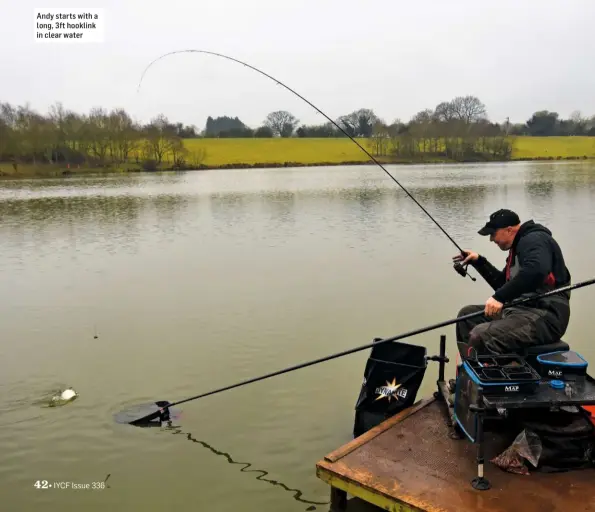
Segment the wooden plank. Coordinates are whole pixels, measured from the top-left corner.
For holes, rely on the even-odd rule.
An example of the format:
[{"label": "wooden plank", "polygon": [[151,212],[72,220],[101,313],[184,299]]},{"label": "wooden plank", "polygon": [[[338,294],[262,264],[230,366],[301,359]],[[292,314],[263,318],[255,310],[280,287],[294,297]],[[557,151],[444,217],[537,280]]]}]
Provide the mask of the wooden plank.
[{"label": "wooden plank", "polygon": [[341,458],[355,450],[392,427],[415,413],[435,400],[434,396],[417,402],[412,406],[389,418],[373,428],[327,455],[324,459],[330,462],[335,462]]}]

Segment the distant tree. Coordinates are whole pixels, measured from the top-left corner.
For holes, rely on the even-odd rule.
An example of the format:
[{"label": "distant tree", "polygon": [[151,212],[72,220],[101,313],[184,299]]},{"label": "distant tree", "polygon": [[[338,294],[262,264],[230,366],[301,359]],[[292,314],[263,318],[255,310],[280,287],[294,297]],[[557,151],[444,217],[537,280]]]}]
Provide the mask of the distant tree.
[{"label": "distant tree", "polygon": [[173,135],[171,138],[170,151],[172,155],[173,159],[174,167],[181,168],[185,164],[186,158],[189,154],[188,149],[184,146],[183,139],[177,135]]},{"label": "distant tree", "polygon": [[452,102],[440,102],[435,108],[433,115],[433,119],[440,122],[447,123],[451,121],[456,118],[456,116]]},{"label": "distant tree", "polygon": [[243,133],[249,129],[238,117],[232,118],[228,116],[223,116],[215,118],[209,116],[207,119],[204,133],[205,137],[220,137],[224,133],[228,137],[230,132],[239,133]]},{"label": "distant tree", "polygon": [[102,107],[96,107],[91,109],[86,125],[85,136],[88,142],[88,148],[90,149],[92,156],[98,160],[100,164],[105,164],[109,148],[112,144],[109,122],[109,117],[107,111]]},{"label": "distant tree", "polygon": [[559,114],[556,112],[551,112],[546,110],[542,110],[534,113],[530,119],[526,122],[528,129],[529,135],[536,136],[549,136],[556,135],[559,122]]},{"label": "distant tree", "polygon": [[587,131],[587,127],[589,122],[589,119],[583,116],[580,111],[576,110],[571,113],[569,121],[572,123],[572,133],[568,134],[579,135],[585,135]]},{"label": "distant tree", "polygon": [[320,138],[331,137],[337,137],[339,133],[335,126],[329,122],[321,125],[303,125],[299,127],[296,131],[296,135],[299,137]]},{"label": "distant tree", "polygon": [[370,137],[371,145],[374,151],[376,156],[383,156],[387,155],[388,150],[389,146],[390,135],[388,126],[380,120],[375,122],[372,133]]},{"label": "distant tree", "polygon": [[361,108],[361,109],[352,112],[339,118],[338,123],[345,131],[349,135],[352,137],[370,137],[373,132],[374,126],[379,120],[375,113],[370,109]]},{"label": "distant tree", "polygon": [[290,137],[293,133],[299,121],[294,115],[286,111],[275,111],[270,113],[269,113],[265,120],[264,125],[268,127],[272,130],[274,136],[286,137]]},{"label": "distant tree", "polygon": [[509,131],[509,135],[520,136],[529,134],[528,133],[529,129],[527,125],[523,123],[516,123],[511,125]]},{"label": "distant tree", "polygon": [[421,140],[422,147],[422,151],[426,152],[433,141],[433,137],[436,131],[433,121],[433,113],[430,109],[426,109],[415,114],[408,126],[408,130],[411,135]]},{"label": "distant tree", "polygon": [[179,137],[184,138],[194,138],[198,137],[197,128],[193,125],[186,126],[179,122],[175,124],[176,133]]},{"label": "distant tree", "polygon": [[468,124],[479,121],[486,118],[486,109],[484,104],[475,96],[468,95],[466,96],[460,96],[455,98],[450,102],[451,106],[451,110],[454,117],[468,125]]},{"label": "distant tree", "polygon": [[179,138],[170,124],[166,116],[160,114],[152,119],[150,123],[146,126],[144,131],[145,143],[145,158],[154,160],[160,165],[166,155],[170,153],[175,146]]},{"label": "distant tree", "polygon": [[254,137],[257,138],[272,138],[274,135],[273,130],[268,126],[261,126],[256,129],[254,133]]},{"label": "distant tree", "polygon": [[113,109],[108,116],[108,128],[110,135],[110,154],[112,161],[121,163],[127,161],[130,157],[133,151],[140,147],[139,128],[125,110],[121,109]]}]

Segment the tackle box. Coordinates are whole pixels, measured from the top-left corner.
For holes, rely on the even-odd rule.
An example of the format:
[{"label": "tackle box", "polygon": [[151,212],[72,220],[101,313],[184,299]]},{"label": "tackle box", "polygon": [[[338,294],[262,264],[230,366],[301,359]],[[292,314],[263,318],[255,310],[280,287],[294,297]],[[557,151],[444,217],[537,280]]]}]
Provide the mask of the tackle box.
[{"label": "tackle box", "polygon": [[538,388],[542,377],[521,357],[512,355],[510,356],[479,356],[474,359],[467,359],[459,366],[456,384],[454,403],[454,418],[469,439],[474,443],[477,435],[477,426],[478,420],[476,414],[470,410],[469,405],[478,405],[478,391],[481,386],[483,395],[497,396],[520,395],[518,394],[532,395]]},{"label": "tackle box", "polygon": [[537,389],[542,376],[521,357],[514,355],[504,356],[479,356],[474,359],[466,359],[460,370],[468,373],[471,380],[477,385],[481,385],[484,395],[505,395],[521,393],[531,394]]},{"label": "tackle box", "polygon": [[538,370],[541,375],[544,379],[551,379],[567,381],[579,381],[584,380],[587,372],[588,363],[581,355],[573,351],[559,351],[543,354],[537,356]]}]

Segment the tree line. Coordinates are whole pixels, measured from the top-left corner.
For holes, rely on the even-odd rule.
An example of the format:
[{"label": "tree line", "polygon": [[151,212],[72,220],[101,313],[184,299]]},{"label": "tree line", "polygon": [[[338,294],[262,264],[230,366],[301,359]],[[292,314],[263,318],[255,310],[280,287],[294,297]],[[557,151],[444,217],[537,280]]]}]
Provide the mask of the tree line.
[{"label": "tree line", "polygon": [[171,122],[162,113],[145,124],[137,123],[122,107],[108,111],[101,107],[92,108],[88,114],[81,114],[65,109],[61,103],[51,106],[47,115],[42,115],[27,106],[15,107],[7,103],[0,103],[0,162],[11,162],[16,169],[19,164],[65,163],[75,165],[98,167],[135,162],[148,170],[157,169],[165,160],[172,161],[174,167],[199,166],[205,158],[204,150],[189,151],[182,140],[198,136],[195,127]]},{"label": "tree line", "polygon": [[[288,111],[276,111],[268,114],[261,126],[254,129],[246,125],[237,117],[224,116],[215,118],[209,116],[204,131],[196,134],[197,137],[344,137],[346,133],[353,137],[370,137],[381,125],[385,129],[403,132],[424,120],[425,124],[430,121],[436,123],[447,122],[457,119],[466,123],[479,122],[488,122],[486,107],[479,99],[473,96],[459,96],[450,101],[439,103],[434,110],[428,109],[418,112],[406,123],[398,119],[389,124],[377,116],[372,109],[360,108],[335,120],[343,132],[330,122],[317,125],[299,124],[299,120]],[[586,118],[578,111],[573,112],[568,120],[561,118],[557,112],[544,110],[535,112],[525,123],[512,124],[508,119],[503,123],[491,123],[507,135],[544,136],[595,136],[595,115]]]},{"label": "tree line", "polygon": [[485,106],[477,97],[469,95],[438,103],[435,108],[420,111],[405,123],[398,119],[388,124],[371,109],[361,108],[335,119],[341,130],[329,122],[317,125],[304,125],[290,112],[282,110],[269,113],[260,125],[253,129],[235,116],[208,117],[204,129],[200,130],[194,125],[171,122],[162,113],[144,124],[136,122],[122,107],[109,110],[97,106],[84,114],[65,109],[61,103],[51,106],[47,115],[43,115],[27,106],[16,106],[0,102],[0,161],[17,163],[63,163],[99,166],[136,162],[148,169],[158,168],[165,160],[173,162],[173,168],[197,167],[205,160],[205,149],[189,151],[182,140],[192,138],[346,137],[363,138],[376,155],[407,159],[447,158],[458,161],[464,160],[509,159],[512,151],[510,135],[561,136],[595,135],[595,116],[587,117],[576,111],[567,119],[561,118],[558,113],[545,110],[537,111],[525,123],[496,123],[489,120]]}]

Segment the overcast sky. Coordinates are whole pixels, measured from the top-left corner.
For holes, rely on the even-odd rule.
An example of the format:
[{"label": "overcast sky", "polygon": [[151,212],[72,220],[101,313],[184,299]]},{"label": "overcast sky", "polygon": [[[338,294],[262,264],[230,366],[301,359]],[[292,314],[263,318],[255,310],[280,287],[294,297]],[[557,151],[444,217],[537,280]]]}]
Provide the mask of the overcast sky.
[{"label": "overcast sky", "polygon": [[[372,108],[384,121],[408,120],[414,113],[459,95],[476,94],[485,104],[490,118],[501,123],[508,115],[512,122],[523,122],[537,109],[555,110],[565,118],[574,110],[595,116],[595,0],[377,0],[370,2],[347,0],[159,0],[93,0],[62,1],[0,0],[0,101],[29,106],[43,113],[58,100],[67,108],[86,113],[94,106],[125,108],[136,120],[144,122],[162,112],[172,121],[204,127],[207,116],[234,115],[256,128],[272,110],[288,110],[305,123],[320,123],[326,120],[302,100],[264,76],[234,62],[203,54],[178,54],[159,61],[150,68],[137,95],[137,86],[144,68],[154,59],[167,52],[184,49],[200,49],[226,54],[262,69],[300,93],[333,119],[359,108]],[[77,7],[105,8],[105,42],[89,44],[41,44],[34,41],[34,8],[63,6],[70,4]]]}]

